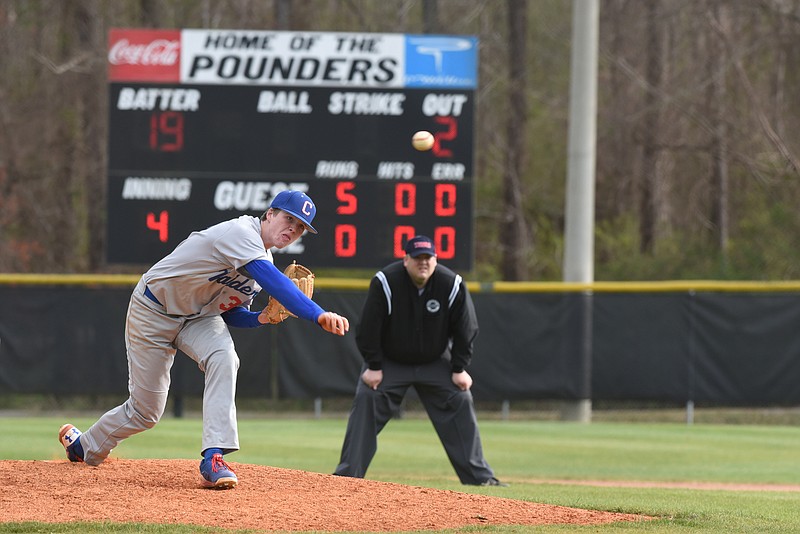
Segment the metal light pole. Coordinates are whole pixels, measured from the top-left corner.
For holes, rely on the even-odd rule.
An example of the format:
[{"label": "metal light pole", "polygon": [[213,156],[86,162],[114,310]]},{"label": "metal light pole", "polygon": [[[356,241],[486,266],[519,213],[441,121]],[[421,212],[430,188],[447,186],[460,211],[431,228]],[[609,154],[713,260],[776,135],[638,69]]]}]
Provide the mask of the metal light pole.
[{"label": "metal light pole", "polygon": [[[597,71],[599,20],[599,0],[573,0],[572,44],[566,200],[565,243],[563,278],[565,282],[575,282],[589,284],[594,281],[594,227],[597,91]],[[581,340],[576,348],[580,353],[581,370],[580,396],[578,400],[565,402],[562,412],[562,419],[590,422],[591,418],[592,314],[592,291],[585,291],[582,296],[576,320],[576,339]]]}]

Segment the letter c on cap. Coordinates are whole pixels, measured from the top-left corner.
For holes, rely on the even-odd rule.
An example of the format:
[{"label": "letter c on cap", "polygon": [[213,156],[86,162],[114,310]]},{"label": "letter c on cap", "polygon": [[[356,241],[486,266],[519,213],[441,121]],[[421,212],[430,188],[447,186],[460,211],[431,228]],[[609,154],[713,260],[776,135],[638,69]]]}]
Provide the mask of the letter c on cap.
[{"label": "letter c on cap", "polygon": [[302,213],[308,216],[312,215],[311,214],[311,207],[313,207],[313,203],[309,201],[305,201],[302,208]]}]

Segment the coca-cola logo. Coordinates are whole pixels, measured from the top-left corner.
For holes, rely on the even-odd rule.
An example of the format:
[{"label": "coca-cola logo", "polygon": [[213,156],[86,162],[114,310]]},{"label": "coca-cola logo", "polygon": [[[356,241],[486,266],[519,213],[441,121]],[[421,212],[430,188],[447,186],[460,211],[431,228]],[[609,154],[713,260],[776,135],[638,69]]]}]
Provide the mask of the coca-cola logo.
[{"label": "coca-cola logo", "polygon": [[175,66],[179,58],[180,40],[156,39],[148,43],[132,43],[127,39],[122,38],[110,48],[108,56],[109,63],[113,65],[137,65],[160,66]]}]

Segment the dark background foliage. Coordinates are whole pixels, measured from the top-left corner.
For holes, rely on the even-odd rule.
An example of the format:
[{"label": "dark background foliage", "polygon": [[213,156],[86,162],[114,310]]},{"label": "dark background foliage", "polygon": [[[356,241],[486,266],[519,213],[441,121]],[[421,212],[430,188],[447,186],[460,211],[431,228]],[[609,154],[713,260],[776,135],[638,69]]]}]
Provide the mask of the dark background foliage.
[{"label": "dark background foliage", "polygon": [[[211,28],[469,34],[480,38],[480,85],[477,92],[476,169],[476,269],[468,277],[481,280],[561,280],[562,269],[572,9],[570,0],[0,0],[0,272],[120,272],[121,267],[104,265],[105,170],[107,121],[106,36],[110,27]],[[601,0],[596,187],[595,276],[596,280],[729,279],[799,279],[798,201],[800,70],[800,0]],[[127,266],[132,274],[147,266]]]}]

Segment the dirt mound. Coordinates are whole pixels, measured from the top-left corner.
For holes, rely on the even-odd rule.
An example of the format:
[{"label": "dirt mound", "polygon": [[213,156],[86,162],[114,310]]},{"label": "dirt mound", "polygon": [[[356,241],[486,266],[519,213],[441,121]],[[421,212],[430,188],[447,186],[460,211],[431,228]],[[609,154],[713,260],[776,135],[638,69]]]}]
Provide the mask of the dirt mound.
[{"label": "dirt mound", "polygon": [[29,521],[55,522],[96,521],[188,524],[231,529],[283,530],[287,531],[308,530],[378,532],[406,530],[434,530],[479,525],[598,524],[620,521],[639,521],[647,519],[640,516],[562,507],[496,497],[334,476],[287,469],[230,462],[241,483],[233,490],[217,491],[201,488],[197,462],[192,460],[138,460],[110,459],[98,468],[61,461],[0,461],[0,468],[7,479],[0,500],[6,522]]}]

